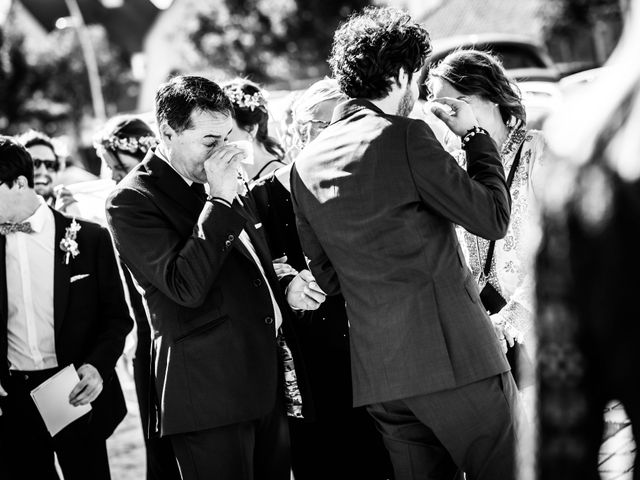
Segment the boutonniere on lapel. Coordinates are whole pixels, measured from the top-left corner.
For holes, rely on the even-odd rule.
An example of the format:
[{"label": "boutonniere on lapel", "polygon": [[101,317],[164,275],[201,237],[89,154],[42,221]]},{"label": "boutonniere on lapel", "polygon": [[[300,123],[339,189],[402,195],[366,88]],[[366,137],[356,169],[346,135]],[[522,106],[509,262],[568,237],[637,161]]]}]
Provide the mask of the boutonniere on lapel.
[{"label": "boutonniere on lapel", "polygon": [[76,239],[78,232],[81,228],[80,224],[76,222],[75,217],[71,222],[70,226],[65,229],[66,231],[64,238],[60,242],[60,248],[65,254],[64,261],[65,265],[69,265],[70,257],[74,258],[80,253]]}]

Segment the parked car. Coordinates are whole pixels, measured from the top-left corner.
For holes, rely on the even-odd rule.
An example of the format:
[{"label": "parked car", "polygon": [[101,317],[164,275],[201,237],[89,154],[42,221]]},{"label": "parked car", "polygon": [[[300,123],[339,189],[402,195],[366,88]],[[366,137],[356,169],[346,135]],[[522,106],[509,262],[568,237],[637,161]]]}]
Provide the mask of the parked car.
[{"label": "parked car", "polygon": [[527,123],[530,128],[540,128],[549,110],[559,99],[561,94],[559,86],[561,75],[543,46],[531,38],[524,36],[508,34],[487,33],[483,34],[450,37],[433,40],[433,50],[427,65],[422,69],[419,79],[421,99],[426,99],[428,94],[427,90],[424,84],[430,67],[438,63],[449,54],[460,49],[474,49],[488,51],[500,58],[507,74],[520,88],[528,119]]},{"label": "parked car", "polygon": [[572,92],[594,81],[602,72],[606,67],[596,67],[568,75],[564,77],[560,80],[560,87],[564,95]]}]

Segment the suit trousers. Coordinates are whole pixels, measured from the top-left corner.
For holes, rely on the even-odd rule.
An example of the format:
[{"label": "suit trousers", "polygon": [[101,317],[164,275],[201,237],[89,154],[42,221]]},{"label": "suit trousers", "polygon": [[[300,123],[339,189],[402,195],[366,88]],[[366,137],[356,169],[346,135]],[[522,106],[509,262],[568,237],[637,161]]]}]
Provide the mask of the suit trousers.
[{"label": "suit trousers", "polygon": [[90,426],[91,412],[66,427],[52,438],[49,433],[30,395],[31,390],[55,373],[59,369],[51,369],[37,372],[12,372],[4,386],[8,394],[2,407],[4,413],[0,417],[0,462],[4,467],[2,479],[13,480],[58,480],[54,459],[55,452],[65,480],[110,480],[110,473],[105,439],[94,434]]},{"label": "suit trousers", "polygon": [[289,432],[286,412],[283,398],[284,384],[280,381],[276,393],[276,399],[274,407],[266,416],[257,419],[200,431],[171,435],[171,441],[183,480],[290,480],[291,461]]},{"label": "suit trousers", "polygon": [[452,480],[460,475],[459,470],[465,471],[467,480],[514,480],[517,434],[523,421],[516,385],[510,371],[496,376],[453,389],[404,399],[368,405],[367,409],[377,423],[391,457],[396,480]]}]

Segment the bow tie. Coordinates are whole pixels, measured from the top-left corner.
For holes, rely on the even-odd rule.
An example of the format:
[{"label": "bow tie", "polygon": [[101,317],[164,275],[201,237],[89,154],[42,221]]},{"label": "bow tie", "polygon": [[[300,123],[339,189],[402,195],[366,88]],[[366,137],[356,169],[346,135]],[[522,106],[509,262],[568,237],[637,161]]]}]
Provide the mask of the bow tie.
[{"label": "bow tie", "polygon": [[8,223],[0,223],[0,235],[6,235],[12,233],[18,232],[25,233],[33,233],[34,231],[32,227],[30,222],[15,223],[11,223],[7,222]]}]

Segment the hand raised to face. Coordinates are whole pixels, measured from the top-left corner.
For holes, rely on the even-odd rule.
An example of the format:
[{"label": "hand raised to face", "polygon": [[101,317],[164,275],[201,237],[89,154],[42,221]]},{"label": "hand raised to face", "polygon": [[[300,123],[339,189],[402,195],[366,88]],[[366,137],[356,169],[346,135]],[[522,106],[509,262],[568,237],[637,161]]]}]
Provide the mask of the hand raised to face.
[{"label": "hand raised to face", "polygon": [[238,170],[240,167],[239,162],[245,158],[245,153],[238,148],[232,145],[222,145],[214,150],[211,155],[204,163],[204,169],[210,189],[210,196],[221,198],[231,203],[237,194],[238,188]]},{"label": "hand raised to face", "polygon": [[470,104],[466,101],[448,97],[442,97],[433,99],[433,104],[431,108],[432,113],[445,123],[452,132],[459,136],[464,136],[469,130],[478,125],[478,122]]}]

